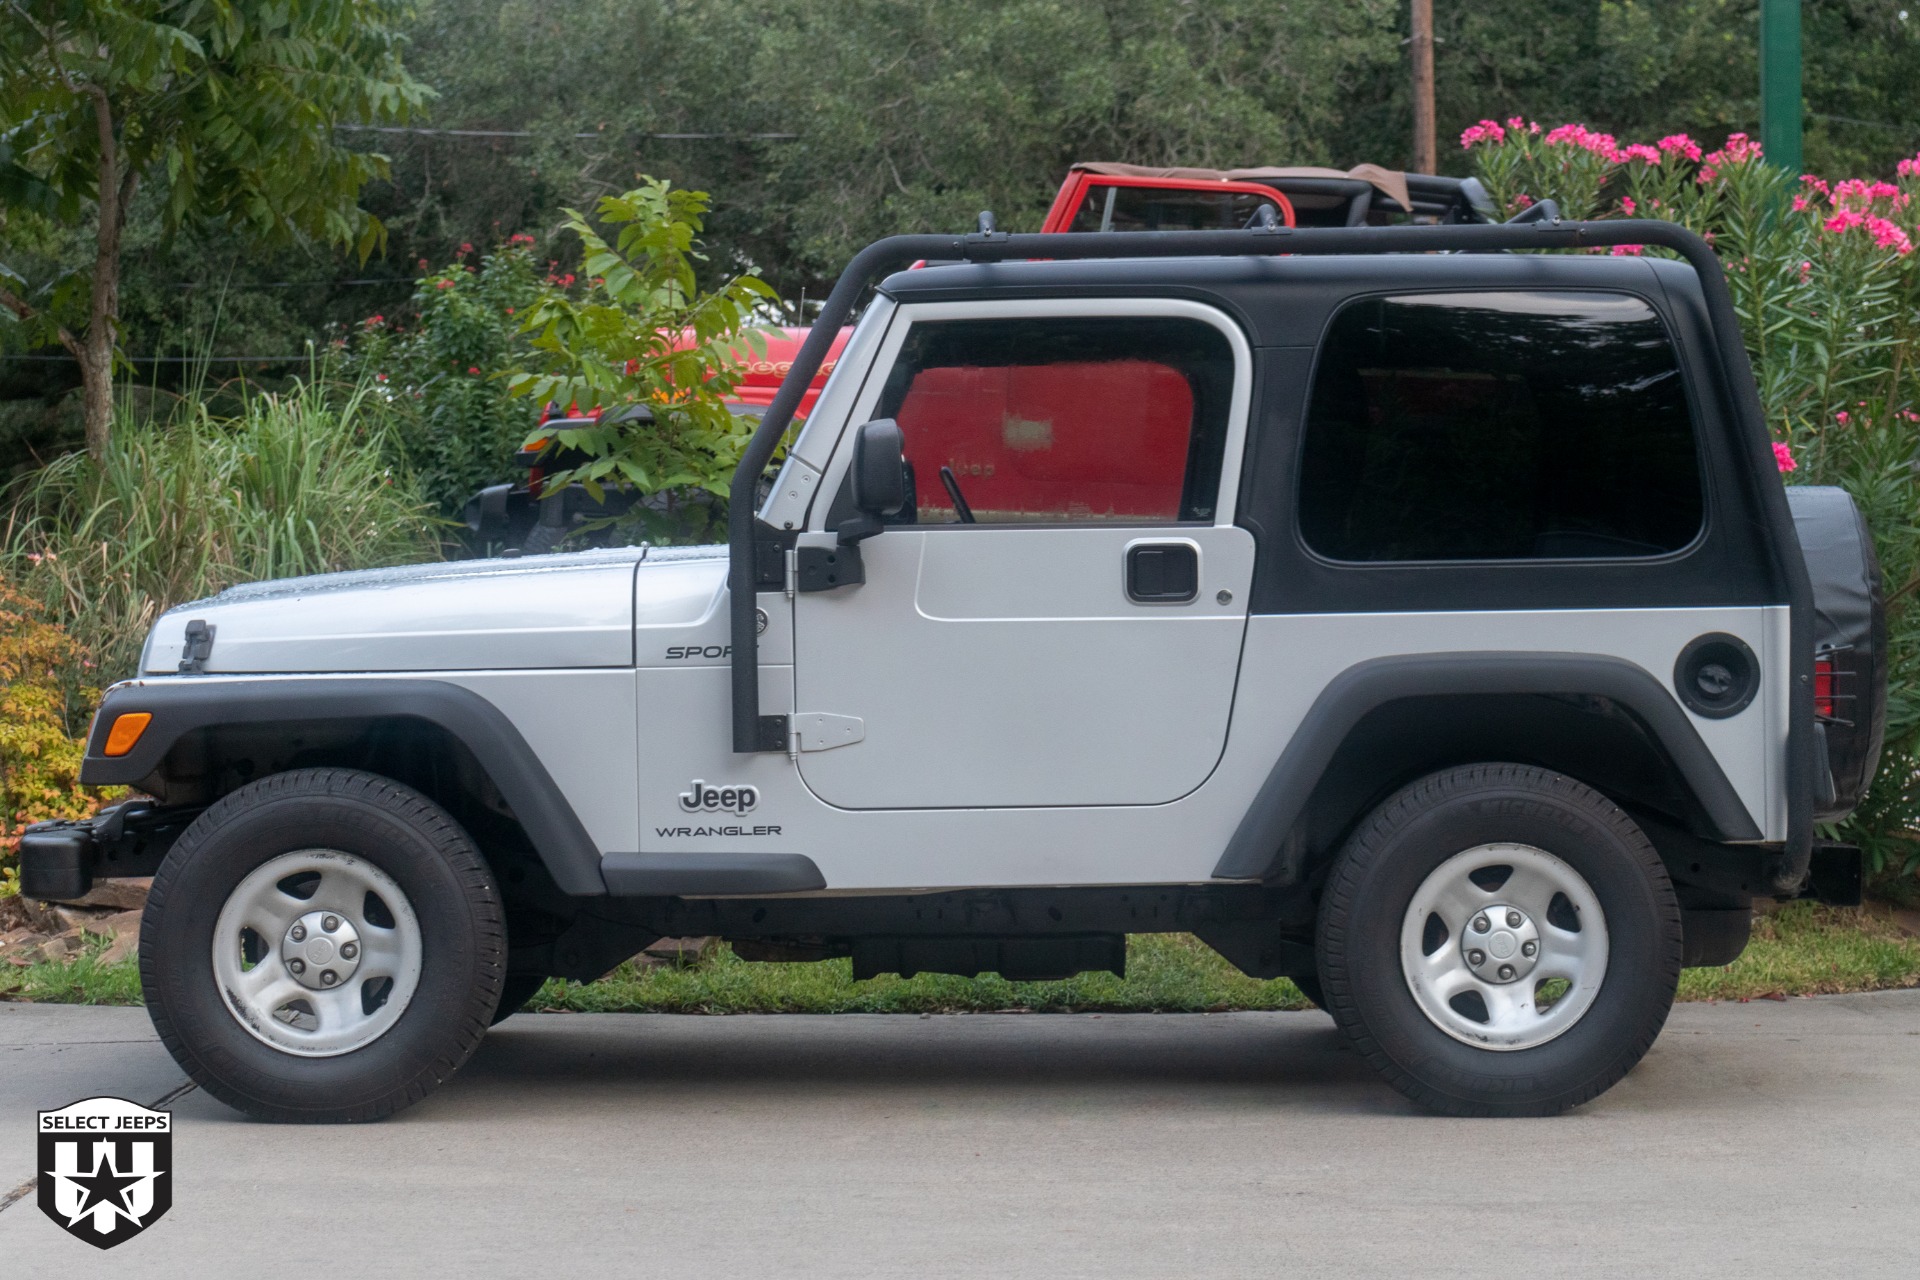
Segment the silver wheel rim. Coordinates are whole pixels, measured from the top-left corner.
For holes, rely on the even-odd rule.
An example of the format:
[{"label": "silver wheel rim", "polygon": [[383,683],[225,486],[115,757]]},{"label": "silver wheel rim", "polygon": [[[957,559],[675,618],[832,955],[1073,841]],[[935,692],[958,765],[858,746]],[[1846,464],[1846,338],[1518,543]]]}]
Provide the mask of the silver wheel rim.
[{"label": "silver wheel rim", "polygon": [[1571,1029],[1590,1008],[1605,978],[1609,947],[1606,920],[1597,898],[1583,877],[1562,859],[1532,846],[1498,843],[1478,846],[1453,856],[1431,872],[1415,892],[1404,918],[1400,943],[1403,974],[1417,1005],[1435,1026],[1457,1040],[1484,1049],[1510,1052],[1542,1045]]},{"label": "silver wheel rim", "polygon": [[400,1019],[419,983],[422,948],[420,929],[410,903],[392,878],[365,860],[337,850],[309,849],[278,856],[253,871],[231,892],[216,922],[212,959],[215,978],[231,1014],[253,1037],[283,1052],[306,1057],[330,1057],[352,1052],[378,1039]]}]

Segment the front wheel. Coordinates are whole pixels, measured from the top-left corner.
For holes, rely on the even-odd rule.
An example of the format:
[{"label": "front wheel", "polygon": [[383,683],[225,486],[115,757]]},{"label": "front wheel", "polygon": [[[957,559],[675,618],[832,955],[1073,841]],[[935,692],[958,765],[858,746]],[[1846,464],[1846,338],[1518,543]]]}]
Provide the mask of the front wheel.
[{"label": "front wheel", "polygon": [[500,999],[506,951],[504,916],[492,873],[466,833],[433,801],[386,778],[342,769],[307,769],[268,777],[231,793],[201,815],[168,853],[153,882],[142,925],[141,971],[149,1012],[164,1044],[190,1076],[216,1098],[260,1118],[291,1121],[352,1121],[382,1118],[419,1100],[456,1071],[476,1048]]},{"label": "front wheel", "polygon": [[1492,763],[1448,770],[1407,786],[1365,819],[1339,856],[1322,901],[1318,936],[1319,966],[1329,1011],[1355,1048],[1396,1088],[1421,1105],[1449,1115],[1551,1115],[1600,1094],[1636,1064],[1659,1034],[1674,999],[1682,956],[1681,914],[1664,866],[1643,833],[1615,804],[1585,785],[1541,769]]}]

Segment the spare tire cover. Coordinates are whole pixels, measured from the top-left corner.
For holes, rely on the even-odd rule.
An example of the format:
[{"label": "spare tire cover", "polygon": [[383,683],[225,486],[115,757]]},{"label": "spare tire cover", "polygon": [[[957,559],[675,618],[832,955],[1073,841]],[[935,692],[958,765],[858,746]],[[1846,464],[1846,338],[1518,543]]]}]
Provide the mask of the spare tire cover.
[{"label": "spare tire cover", "polygon": [[1817,819],[1828,822],[1843,817],[1858,804],[1877,767],[1885,730],[1887,645],[1881,576],[1869,529],[1851,495],[1837,487],[1792,485],[1785,488],[1814,593],[1816,655],[1828,657],[1833,665],[1834,716],[1822,724],[1836,795],[1818,806]]}]

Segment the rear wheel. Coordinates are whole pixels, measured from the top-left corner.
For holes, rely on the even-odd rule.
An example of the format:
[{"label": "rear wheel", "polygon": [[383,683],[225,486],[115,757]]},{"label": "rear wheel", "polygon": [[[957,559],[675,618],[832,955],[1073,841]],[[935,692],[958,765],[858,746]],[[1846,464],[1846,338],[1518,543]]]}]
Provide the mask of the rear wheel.
[{"label": "rear wheel", "polygon": [[194,1080],[220,1100],[263,1119],[348,1122],[381,1118],[416,1102],[454,1073],[476,1048],[500,999],[505,957],[504,916],[491,872],[467,835],[437,803],[388,779],[349,770],[311,769],[272,776],[235,791],[207,810],[170,850],[153,882],[142,926],[141,969],[150,1015],[167,1049]]},{"label": "rear wheel", "polygon": [[1432,1110],[1459,1115],[1545,1115],[1584,1102],[1617,1082],[1649,1049],[1672,1005],[1682,957],[1681,915],[1663,865],[1640,829],[1616,805],[1585,785],[1547,771],[1518,765],[1484,765],[1445,770],[1401,790],[1365,820],[1339,856],[1322,901],[1318,945],[1327,1008],[1357,1050],[1398,1090]]}]

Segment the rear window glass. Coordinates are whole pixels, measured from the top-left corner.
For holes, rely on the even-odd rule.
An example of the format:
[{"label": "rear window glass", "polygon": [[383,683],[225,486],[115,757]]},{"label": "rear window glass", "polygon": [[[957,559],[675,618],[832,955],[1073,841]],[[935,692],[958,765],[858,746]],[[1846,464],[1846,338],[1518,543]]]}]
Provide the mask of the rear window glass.
[{"label": "rear window glass", "polygon": [[1209,324],[1187,319],[1142,317],[923,322],[913,325],[886,385],[875,415],[899,422],[914,480],[914,521],[922,524],[959,522],[956,490],[977,523],[1170,522],[1213,518],[1234,364],[1228,340]]},{"label": "rear window glass", "polygon": [[1252,193],[1113,185],[1091,185],[1067,230],[1074,232],[1244,229],[1262,206],[1278,209],[1278,202]]},{"label": "rear window glass", "polygon": [[1320,352],[1306,421],[1298,516],[1305,543],[1322,556],[1346,561],[1417,561],[1648,557],[1677,551],[1695,540],[1703,520],[1703,499],[1693,422],[1676,354],[1660,319],[1647,302],[1623,293],[1521,291],[1414,295],[1360,300],[1337,313]]}]

